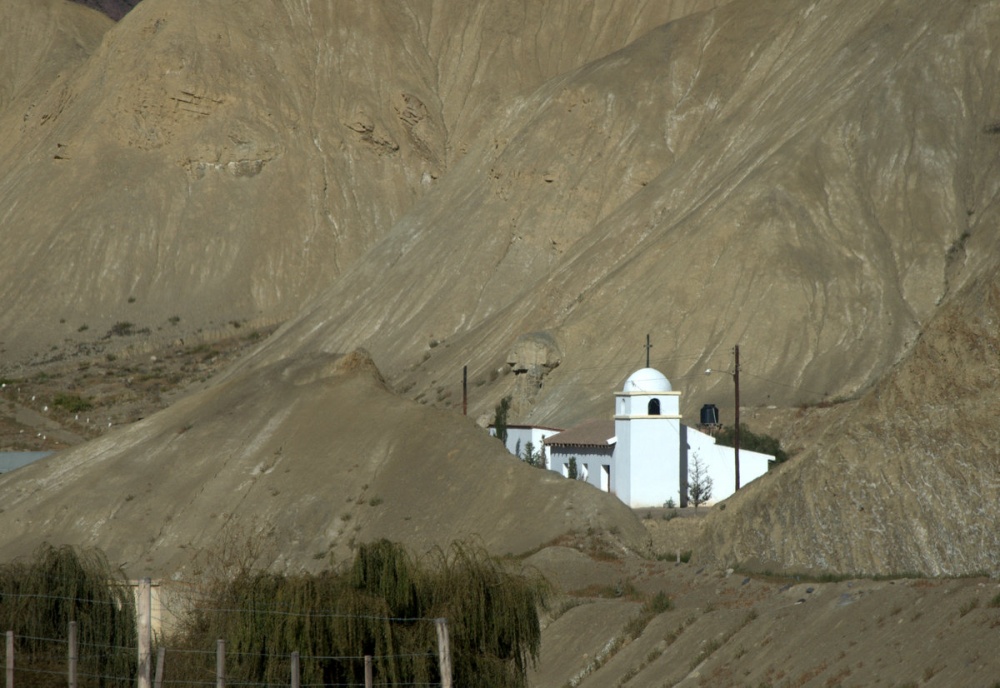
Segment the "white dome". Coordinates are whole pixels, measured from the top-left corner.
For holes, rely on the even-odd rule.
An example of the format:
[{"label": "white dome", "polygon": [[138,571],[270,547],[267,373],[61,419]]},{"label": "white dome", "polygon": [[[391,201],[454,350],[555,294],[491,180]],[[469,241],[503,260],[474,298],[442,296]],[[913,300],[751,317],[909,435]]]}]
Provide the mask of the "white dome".
[{"label": "white dome", "polygon": [[622,392],[629,393],[660,393],[672,391],[672,387],[668,379],[660,372],[651,368],[644,368],[634,372],[626,381]]}]

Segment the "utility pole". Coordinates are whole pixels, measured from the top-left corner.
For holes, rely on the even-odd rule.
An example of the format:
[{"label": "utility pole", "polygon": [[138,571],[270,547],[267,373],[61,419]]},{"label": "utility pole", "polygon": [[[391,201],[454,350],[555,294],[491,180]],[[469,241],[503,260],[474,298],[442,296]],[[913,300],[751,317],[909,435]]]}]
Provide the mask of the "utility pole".
[{"label": "utility pole", "polygon": [[467,365],[463,367],[462,399],[463,416],[467,416]]},{"label": "utility pole", "polygon": [[740,488],[740,463],[739,459],[740,445],[740,401],[739,378],[740,369],[739,346],[737,343],[734,348],[735,364],[733,376],[735,388],[735,432],[734,436],[735,454],[735,488],[738,492]]}]

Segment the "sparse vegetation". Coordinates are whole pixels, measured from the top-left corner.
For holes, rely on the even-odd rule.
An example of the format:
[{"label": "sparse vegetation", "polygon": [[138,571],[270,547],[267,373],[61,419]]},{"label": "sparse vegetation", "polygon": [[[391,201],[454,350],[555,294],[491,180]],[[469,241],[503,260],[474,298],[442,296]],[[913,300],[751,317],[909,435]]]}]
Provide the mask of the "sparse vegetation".
[{"label": "sparse vegetation", "polygon": [[60,408],[71,413],[75,413],[89,410],[94,406],[91,402],[75,394],[58,394],[53,400],[52,405],[56,408]]},{"label": "sparse vegetation", "polygon": [[[764,433],[756,433],[750,430],[746,424],[740,423],[740,448],[775,456],[774,464],[779,464],[788,460],[789,456],[781,446],[780,440]],[[717,444],[731,447],[735,445],[735,426],[723,426],[716,436]]]},{"label": "sparse vegetation", "polygon": [[122,337],[132,335],[134,332],[134,324],[127,321],[118,321],[108,331],[105,338],[109,338],[113,336],[120,336]]},{"label": "sparse vegetation", "polygon": [[697,509],[700,505],[706,503],[712,496],[713,481],[696,451],[692,457],[692,461],[688,478],[688,496],[693,506]]}]

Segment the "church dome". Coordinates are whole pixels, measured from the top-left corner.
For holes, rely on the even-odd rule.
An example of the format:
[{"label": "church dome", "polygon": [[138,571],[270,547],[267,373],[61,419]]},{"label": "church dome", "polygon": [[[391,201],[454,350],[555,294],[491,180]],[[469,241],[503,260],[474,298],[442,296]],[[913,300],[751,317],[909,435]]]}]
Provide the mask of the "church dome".
[{"label": "church dome", "polygon": [[644,368],[634,372],[626,381],[622,392],[629,393],[660,393],[672,391],[672,387],[668,379],[660,372],[651,368]]}]

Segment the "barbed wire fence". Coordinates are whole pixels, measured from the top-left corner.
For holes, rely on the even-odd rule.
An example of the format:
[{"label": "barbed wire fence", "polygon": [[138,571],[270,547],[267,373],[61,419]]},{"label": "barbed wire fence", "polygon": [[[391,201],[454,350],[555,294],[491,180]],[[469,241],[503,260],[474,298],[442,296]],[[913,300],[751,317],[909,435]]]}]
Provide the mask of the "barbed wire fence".
[{"label": "barbed wire fence", "polygon": [[[272,608],[237,609],[199,608],[200,613],[292,616],[309,626],[325,619],[363,619],[399,625],[432,624],[438,645],[425,651],[390,654],[325,655],[290,649],[275,652],[273,645],[252,651],[227,649],[227,638],[217,638],[214,648],[193,648],[169,643],[163,633],[154,633],[154,628],[162,628],[164,613],[154,614],[150,579],[142,579],[136,587],[136,644],[120,645],[81,641],[88,635],[77,620],[67,622],[65,637],[45,637],[6,630],[3,663],[6,688],[167,688],[210,686],[217,688],[261,688],[281,685],[293,688],[373,688],[377,687],[452,688],[451,651],[447,619],[441,618],[378,617],[347,614],[335,611],[293,612]],[[79,606],[109,603],[100,600],[52,595],[13,593],[0,590],[0,603],[17,604],[40,599]],[[381,675],[379,667],[435,662],[438,675],[417,680]],[[268,665],[267,680],[246,680],[246,674],[261,674],[262,665]],[[322,681],[302,682],[303,675],[322,677]],[[363,680],[345,681],[342,676],[363,676]],[[176,619],[183,613],[175,608],[168,613]]]}]

